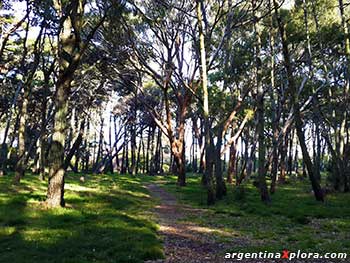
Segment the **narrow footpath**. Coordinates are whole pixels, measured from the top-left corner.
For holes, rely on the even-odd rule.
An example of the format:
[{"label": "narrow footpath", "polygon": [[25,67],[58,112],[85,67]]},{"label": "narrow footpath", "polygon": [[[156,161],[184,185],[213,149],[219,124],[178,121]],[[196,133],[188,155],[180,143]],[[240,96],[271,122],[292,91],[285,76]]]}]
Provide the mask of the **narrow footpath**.
[{"label": "narrow footpath", "polygon": [[179,263],[183,262],[190,263],[208,262],[213,263],[220,262],[226,262],[223,257],[224,253],[228,248],[226,244],[216,242],[212,234],[214,230],[196,225],[195,223],[185,222],[183,219],[190,215],[199,215],[205,211],[177,203],[176,198],[157,184],[150,184],[146,186],[153,197],[159,199],[159,205],[155,207],[155,211],[160,229],[159,231],[164,243],[164,247],[166,260],[148,261],[149,262]]},{"label": "narrow footpath", "polygon": [[[234,262],[247,263],[278,263],[290,260],[282,259],[278,260],[268,259],[260,259],[224,260],[225,252],[231,251],[235,247],[249,246],[249,239],[244,239],[233,237],[231,242],[224,243],[216,241],[213,232],[219,232],[224,235],[230,235],[219,229],[213,229],[200,226],[194,222],[189,222],[185,220],[189,215],[199,217],[206,212],[204,209],[199,209],[186,205],[178,203],[174,195],[168,192],[159,185],[155,183],[146,185],[146,186],[153,198],[159,199],[159,205],[155,207],[155,213],[157,218],[157,222],[160,226],[159,232],[164,244],[165,259],[149,261],[144,263],[230,263]],[[336,263],[345,261],[329,260],[320,259],[316,262],[312,260],[293,260],[292,263],[304,263],[308,262],[317,263]]]}]

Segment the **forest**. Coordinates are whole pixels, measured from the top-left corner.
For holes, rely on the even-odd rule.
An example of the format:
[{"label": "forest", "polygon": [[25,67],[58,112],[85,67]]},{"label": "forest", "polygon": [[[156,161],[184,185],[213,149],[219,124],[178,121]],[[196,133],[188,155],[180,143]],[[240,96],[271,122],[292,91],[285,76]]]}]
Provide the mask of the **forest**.
[{"label": "forest", "polygon": [[0,262],[236,262],[277,262],[280,257],[296,262],[350,262],[350,242],[350,0],[63,0],[1,0],[0,5],[0,244]]}]

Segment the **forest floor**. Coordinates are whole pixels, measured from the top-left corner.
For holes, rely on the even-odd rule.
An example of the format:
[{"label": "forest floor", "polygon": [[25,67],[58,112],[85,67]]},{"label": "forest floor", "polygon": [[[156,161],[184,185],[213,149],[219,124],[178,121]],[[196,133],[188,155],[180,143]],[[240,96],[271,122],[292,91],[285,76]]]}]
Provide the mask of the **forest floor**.
[{"label": "forest floor", "polygon": [[[286,184],[278,186],[276,193],[272,197],[272,203],[268,206],[261,203],[257,189],[250,182],[239,188],[228,185],[228,195],[209,208],[206,204],[206,189],[200,185],[200,176],[188,175],[186,187],[176,187],[176,176],[162,176],[86,175],[85,183],[79,180],[80,174],[69,174],[66,179],[66,208],[48,209],[43,205],[46,193],[47,182],[39,180],[37,176],[28,173],[19,185],[12,185],[13,173],[0,178],[0,262],[24,263],[73,263],[108,262],[128,263],[155,262],[177,263],[212,262],[231,262],[223,258],[226,253],[247,252],[269,252],[280,253],[284,250],[321,253],[332,252],[346,252],[350,256],[350,195],[341,193],[328,195],[324,204],[314,201],[308,181],[304,181],[289,179]],[[250,260],[232,261],[237,262],[277,262],[272,260]],[[340,262],[334,261],[317,260],[308,262],[323,263]],[[308,261],[292,260],[296,263]]]},{"label": "forest floor", "polygon": [[[200,176],[195,175],[187,177],[187,187],[176,187],[176,176],[156,177],[148,188],[153,195],[162,201],[156,209],[159,218],[160,232],[164,240],[166,260],[161,262],[231,262],[223,259],[226,252],[232,252],[265,252],[282,253],[283,250],[319,253],[322,255],[328,252],[344,252],[350,255],[350,194],[344,194],[340,193],[328,195],[324,204],[314,201],[308,181],[304,180],[289,179],[286,184],[278,186],[276,193],[272,197],[272,203],[268,206],[264,205],[260,200],[257,189],[249,183],[238,189],[228,184],[228,195],[213,206],[207,207],[206,202],[206,189],[200,185]],[[320,263],[349,262],[349,258],[344,261],[323,259],[313,260],[295,260],[291,262],[315,262]],[[270,259],[260,260],[250,260],[232,261],[235,262],[282,262]],[[182,257],[186,260],[175,260]]]},{"label": "forest floor", "polygon": [[217,242],[211,233],[215,231],[225,232],[221,230],[215,230],[211,228],[201,227],[196,223],[186,221],[182,221],[185,217],[192,216],[200,217],[205,211],[205,210],[178,203],[174,195],[168,192],[157,183],[147,184],[147,188],[150,192],[152,196],[158,199],[160,203],[155,208],[155,212],[157,216],[160,227],[159,231],[163,240],[166,259],[164,260],[148,261],[149,262],[160,262],[173,263],[184,262],[188,263],[213,262],[223,262],[222,252],[228,249],[227,245],[221,242]]},{"label": "forest floor", "polygon": [[158,226],[154,221],[153,214],[150,212],[156,204],[155,200],[151,198],[140,177],[103,175],[86,175],[85,183],[79,180],[80,174],[69,174],[66,178],[65,194],[66,208],[48,209],[43,205],[46,194],[47,182],[39,180],[37,176],[27,173],[19,185],[12,185],[13,173],[0,178],[0,263],[7,263],[137,263],[141,263],[145,260],[163,258],[163,247],[157,233]]}]

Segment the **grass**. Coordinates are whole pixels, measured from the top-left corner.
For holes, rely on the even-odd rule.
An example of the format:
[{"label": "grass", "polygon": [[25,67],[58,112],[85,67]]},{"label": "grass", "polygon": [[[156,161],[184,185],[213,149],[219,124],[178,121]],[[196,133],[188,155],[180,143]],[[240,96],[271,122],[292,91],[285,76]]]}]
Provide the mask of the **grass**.
[{"label": "grass", "polygon": [[229,252],[255,252],[260,251],[279,252],[283,249],[294,251],[299,249],[305,252],[350,252],[350,194],[329,194],[324,205],[314,200],[308,181],[291,180],[288,184],[278,186],[277,192],[273,195],[271,205],[267,206],[261,202],[257,189],[249,183],[242,188],[228,187],[228,195],[214,206],[206,207],[206,191],[200,184],[200,176],[190,175],[187,180],[188,186],[180,188],[176,187],[176,176],[159,177],[108,175],[86,175],[86,182],[79,182],[80,175],[68,174],[66,182],[66,197],[67,207],[51,210],[45,209],[41,202],[45,200],[47,182],[40,181],[35,175],[27,175],[19,186],[12,185],[12,174],[0,178],[0,262],[51,262],[70,262],[74,263],[93,262],[131,262],[136,263],[164,257],[162,245],[156,234],[157,226],[150,211],[156,205],[156,200],[152,199],[144,186],[145,182],[158,182],[169,191],[175,194],[181,202],[201,209],[201,214],[190,215],[183,219],[207,228],[218,230],[212,232],[218,241],[236,245]]},{"label": "grass", "polygon": [[69,175],[66,180],[66,198],[67,208],[48,210],[42,205],[46,192],[46,182],[41,181],[32,175],[27,175],[19,186],[13,186],[11,182],[13,174],[8,176],[0,177],[0,262],[51,262],[70,262],[74,263],[93,262],[141,262],[145,260],[163,258],[162,245],[156,234],[157,227],[149,211],[156,204],[142,184],[143,177],[136,177],[113,175],[88,175],[85,183],[79,181],[80,175]]},{"label": "grass", "polygon": [[182,203],[188,204],[205,210],[204,216],[189,216],[185,220],[195,222],[204,227],[226,230],[224,235],[220,230],[215,237],[222,242],[231,242],[234,238],[248,241],[240,243],[242,244],[232,248],[232,252],[255,252],[259,251],[280,252],[283,248],[295,251],[299,249],[306,252],[345,252],[350,253],[350,194],[336,194],[328,195],[324,204],[315,201],[308,181],[291,181],[287,184],[279,186],[276,192],[272,197],[272,205],[266,206],[261,202],[257,189],[251,184],[247,184],[242,188],[236,188],[228,185],[228,195],[222,200],[209,208],[206,204],[206,191],[200,184],[200,176],[189,176],[186,187],[180,188],[175,185],[176,177],[170,176],[162,183],[166,189],[175,194]]}]

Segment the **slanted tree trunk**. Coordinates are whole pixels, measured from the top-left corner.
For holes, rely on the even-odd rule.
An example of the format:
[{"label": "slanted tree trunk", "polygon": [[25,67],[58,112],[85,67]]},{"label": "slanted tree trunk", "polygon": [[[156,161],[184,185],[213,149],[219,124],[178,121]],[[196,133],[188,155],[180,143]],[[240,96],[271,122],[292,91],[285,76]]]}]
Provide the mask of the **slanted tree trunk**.
[{"label": "slanted tree trunk", "polygon": [[[40,60],[40,53],[41,51],[39,47],[42,34],[43,30],[43,26],[42,25],[40,31],[34,43],[34,62],[32,67],[30,71],[25,70],[26,79],[23,88],[24,92],[23,97],[21,109],[19,115],[18,142],[18,158],[16,166],[15,171],[14,183],[19,183],[21,179],[24,175],[26,167],[26,160],[25,156],[26,150],[26,127],[28,116],[28,109],[29,99],[31,91],[31,83],[34,77],[34,75],[38,67]],[[23,68],[25,63],[25,58],[27,54],[27,40],[28,32],[29,28],[27,26],[27,33],[24,42],[24,52],[21,63]]]},{"label": "slanted tree trunk", "polygon": [[127,173],[126,172],[125,156],[126,152],[126,142],[124,141],[122,152],[121,167],[120,173],[123,174]]},{"label": "slanted tree trunk", "polygon": [[[314,173],[318,181],[321,181],[320,166],[320,128],[319,130],[320,125],[319,120],[317,116],[318,115],[314,113],[313,119],[314,123],[314,127],[313,144]],[[307,6],[307,0],[303,0],[304,22],[305,29],[306,35],[306,45],[305,49],[308,56],[308,62],[307,60],[309,70],[309,74],[311,78],[314,76],[313,69],[313,65],[311,45],[309,25],[309,14]],[[315,97],[313,100],[313,107],[315,113],[317,110],[317,100]],[[316,16],[316,30],[318,30],[318,22]],[[315,92],[314,87],[313,88],[313,92]]]},{"label": "slanted tree trunk", "polygon": [[90,128],[90,122],[88,119],[87,124],[86,130],[85,132],[84,149],[85,153],[84,160],[84,172],[87,173],[89,171],[90,167],[89,168],[90,160],[90,146],[89,142]]},{"label": "slanted tree trunk", "polygon": [[295,127],[301,148],[304,162],[309,176],[315,197],[317,201],[324,201],[324,197],[323,192],[319,183],[317,179],[314,174],[313,165],[306,145],[304,132],[303,129],[303,124],[300,112],[298,100],[298,93],[296,88],[295,81],[293,76],[293,72],[292,65],[290,61],[290,57],[289,50],[286,38],[284,26],[280,17],[276,0],[274,0],[274,6],[281,40],[282,44],[282,50],[284,59],[284,63],[287,74],[288,82],[289,93],[294,113]]},{"label": "slanted tree trunk", "polygon": [[20,28],[20,27],[28,17],[31,9],[27,8],[26,12],[23,18],[13,25],[12,26],[10,29],[5,32],[1,32],[0,45],[0,60],[2,60],[2,57],[4,53],[6,45],[12,34],[15,33],[18,28]]},{"label": "slanted tree trunk", "polygon": [[85,124],[85,119],[83,119],[80,125],[80,127],[78,135],[71,147],[64,161],[64,169],[66,170],[70,164],[73,157],[77,152],[83,140]]},{"label": "slanted tree trunk", "polygon": [[16,104],[19,94],[21,90],[21,86],[19,85],[16,90],[12,101],[11,104],[8,115],[5,129],[4,134],[3,140],[1,145],[0,154],[0,176],[2,176],[6,174],[6,167],[7,159],[8,147],[7,143],[6,143],[10,127],[12,119],[13,110]]}]

